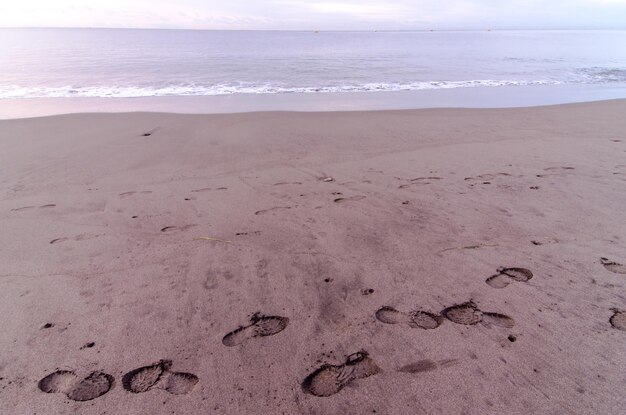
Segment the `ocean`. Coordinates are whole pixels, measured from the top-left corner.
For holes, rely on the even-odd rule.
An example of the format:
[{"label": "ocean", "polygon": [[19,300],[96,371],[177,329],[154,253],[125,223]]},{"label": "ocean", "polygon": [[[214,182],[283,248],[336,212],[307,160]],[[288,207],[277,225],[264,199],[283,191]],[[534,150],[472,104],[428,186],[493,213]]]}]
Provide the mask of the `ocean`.
[{"label": "ocean", "polygon": [[97,29],[0,29],[0,99],[93,97],[112,98],[141,97],[341,93],[490,88],[544,85],[574,85],[623,86],[626,82],[626,31],[454,31],[364,32],[217,31]]}]

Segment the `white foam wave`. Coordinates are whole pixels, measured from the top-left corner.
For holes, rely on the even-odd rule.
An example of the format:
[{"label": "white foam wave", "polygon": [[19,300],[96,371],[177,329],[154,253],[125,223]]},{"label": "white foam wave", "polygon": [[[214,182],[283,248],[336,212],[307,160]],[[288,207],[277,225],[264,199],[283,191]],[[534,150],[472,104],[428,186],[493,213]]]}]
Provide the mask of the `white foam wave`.
[{"label": "white foam wave", "polygon": [[549,80],[515,81],[511,80],[469,80],[467,81],[442,81],[399,83],[368,83],[357,85],[327,86],[315,87],[289,87],[269,84],[259,85],[227,85],[223,84],[210,86],[184,85],[176,85],[164,87],[103,86],[75,87],[71,86],[55,87],[38,87],[0,86],[0,99],[15,98],[57,98],[80,97],[119,98],[177,96],[211,96],[241,94],[315,93],[408,91],[466,88],[514,86],[547,85],[557,85],[567,83],[563,81]]}]

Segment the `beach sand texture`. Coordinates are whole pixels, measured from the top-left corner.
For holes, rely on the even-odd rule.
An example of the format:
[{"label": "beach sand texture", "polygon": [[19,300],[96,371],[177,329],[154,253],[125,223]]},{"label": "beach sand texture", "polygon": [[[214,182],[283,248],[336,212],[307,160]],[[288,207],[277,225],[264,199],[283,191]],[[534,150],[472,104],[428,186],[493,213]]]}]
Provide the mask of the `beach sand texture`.
[{"label": "beach sand texture", "polygon": [[626,414],[626,193],[626,100],[549,107],[482,110],[428,110],[328,113],[257,113],[224,115],[122,114],[83,114],[0,121],[0,414]]}]

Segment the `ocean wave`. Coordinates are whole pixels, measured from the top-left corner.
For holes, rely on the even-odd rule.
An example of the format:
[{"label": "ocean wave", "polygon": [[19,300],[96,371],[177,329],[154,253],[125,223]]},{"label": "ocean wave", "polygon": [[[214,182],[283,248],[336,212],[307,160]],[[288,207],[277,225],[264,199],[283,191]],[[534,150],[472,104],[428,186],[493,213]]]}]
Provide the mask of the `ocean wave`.
[{"label": "ocean wave", "polygon": [[535,81],[472,80],[468,81],[443,81],[400,83],[367,83],[358,85],[290,87],[269,84],[259,85],[232,85],[194,86],[176,85],[164,87],[101,86],[79,87],[68,86],[60,87],[36,87],[0,86],[0,98],[55,98],[86,97],[117,98],[179,96],[211,96],[241,94],[315,93],[360,92],[375,92],[408,91],[461,88],[536,85],[551,85],[558,84],[562,82],[545,80]]},{"label": "ocean wave", "polygon": [[616,68],[594,67],[589,68],[579,69],[575,74],[580,78],[580,82],[589,83],[601,83],[626,82],[626,68]]},{"label": "ocean wave", "polygon": [[162,87],[106,86],[95,86],[77,87],[73,86],[53,87],[40,87],[0,86],[0,99],[17,98],[69,98],[74,97],[91,98],[126,98],[149,97],[182,96],[211,96],[243,94],[320,93],[374,92],[412,91],[446,89],[515,86],[550,85],[559,85],[569,83],[592,83],[626,81],[626,70],[616,69],[605,69],[604,71],[592,70],[581,74],[578,80],[574,81],[542,80],[478,80],[456,81],[438,81],[399,83],[372,83],[332,86],[307,86],[301,87],[266,84],[258,85],[251,84],[190,85],[173,85]]}]

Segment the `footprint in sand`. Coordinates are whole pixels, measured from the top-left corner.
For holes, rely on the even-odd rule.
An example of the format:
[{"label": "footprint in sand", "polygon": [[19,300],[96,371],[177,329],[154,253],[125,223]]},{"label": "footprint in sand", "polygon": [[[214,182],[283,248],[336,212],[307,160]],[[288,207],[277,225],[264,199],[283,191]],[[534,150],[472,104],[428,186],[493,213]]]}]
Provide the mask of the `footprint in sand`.
[{"label": "footprint in sand", "polygon": [[193,192],[197,192],[195,193],[201,192],[205,192],[213,190],[211,189],[213,188],[205,187],[207,188],[203,188],[192,190],[190,191]]},{"label": "footprint in sand", "polygon": [[502,267],[497,270],[498,274],[493,275],[485,280],[486,283],[493,288],[501,289],[506,287],[513,282],[517,281],[520,282],[527,282],[533,277],[533,273],[529,270],[524,268],[506,268]]},{"label": "footprint in sand", "polygon": [[506,177],[510,177],[511,175],[512,174],[499,172],[500,173],[487,173],[478,175],[475,177],[467,177],[463,179],[466,181],[479,181],[484,183],[482,184],[490,184],[490,181],[494,180],[499,177],[503,176]]},{"label": "footprint in sand", "polygon": [[342,390],[347,384],[358,379],[362,379],[379,373],[380,369],[370,357],[366,351],[361,351],[348,356],[344,364],[338,365],[325,364],[317,369],[305,378],[301,385],[304,392],[320,397],[327,397],[335,394]]},{"label": "footprint in sand", "polygon": [[376,318],[381,322],[387,324],[406,324],[411,328],[434,329],[440,326],[443,322],[443,317],[432,313],[420,310],[411,311],[407,313],[401,312],[391,307],[385,306],[376,311]]},{"label": "footprint in sand", "polygon": [[609,321],[612,326],[617,329],[621,330],[626,331],[626,312],[623,311],[618,309],[613,309],[614,314],[610,317]]},{"label": "footprint in sand", "polygon": [[494,326],[506,328],[511,328],[515,326],[515,321],[510,317],[506,315],[498,313],[486,312],[482,312],[482,318],[481,323],[485,326],[489,327]]},{"label": "footprint in sand", "polygon": [[227,334],[223,337],[222,342],[225,346],[231,347],[239,345],[252,338],[259,337],[264,337],[274,335],[282,331],[287,327],[289,320],[287,317],[275,316],[266,316],[256,312],[250,319],[250,324],[239,328]]},{"label": "footprint in sand", "polygon": [[110,375],[100,371],[96,371],[83,378],[78,377],[73,371],[65,370],[59,370],[46,376],[38,382],[38,386],[41,391],[48,393],[63,393],[70,399],[76,401],[88,401],[99,397],[105,394],[111,389],[114,378]]},{"label": "footprint in sand", "polygon": [[97,238],[104,235],[105,234],[99,234],[95,235],[91,234],[82,234],[72,237],[68,237],[56,238],[50,241],[49,244],[56,244],[68,241],[83,241],[92,239]]},{"label": "footprint in sand", "polygon": [[11,211],[15,211],[16,212],[28,210],[34,209],[37,207],[35,206],[25,206],[23,207],[11,209]]},{"label": "footprint in sand", "polygon": [[487,327],[495,326],[507,328],[511,328],[515,325],[515,321],[510,317],[506,315],[498,313],[486,312],[481,311],[475,303],[470,300],[468,302],[452,306],[447,308],[442,311],[443,316],[454,323],[464,325],[474,325],[481,323]]},{"label": "footprint in sand", "polygon": [[273,207],[268,209],[260,210],[255,212],[255,215],[261,215],[277,210],[291,209],[291,207],[289,206],[279,206],[277,207]]},{"label": "footprint in sand", "polygon": [[363,199],[367,196],[363,196],[359,195],[357,196],[348,197],[342,198],[338,198],[334,199],[334,202],[337,203],[343,203],[351,201],[358,201]]},{"label": "footprint in sand", "polygon": [[161,229],[160,231],[164,233],[169,233],[177,231],[185,231],[189,229],[198,226],[194,224],[189,224],[191,225],[179,226],[167,226]]},{"label": "footprint in sand", "polygon": [[431,371],[437,370],[439,368],[443,368],[452,366],[458,364],[458,359],[447,359],[436,362],[432,360],[428,359],[424,359],[408,365],[403,366],[396,370],[399,372],[412,374]]},{"label": "footprint in sand", "polygon": [[52,240],[48,243],[53,244],[64,242],[73,239],[71,238],[64,237],[62,238],[56,238]]},{"label": "footprint in sand", "polygon": [[398,186],[399,189],[403,189],[408,188],[415,185],[426,185],[434,183],[432,182],[434,181],[443,179],[440,177],[435,176],[431,176],[429,177],[421,177],[410,179],[409,180],[410,183]]},{"label": "footprint in sand", "polygon": [[443,316],[449,320],[457,324],[468,325],[474,325],[478,323],[482,320],[482,314],[475,303],[471,301],[453,306],[447,308],[442,311]]},{"label": "footprint in sand", "polygon": [[543,174],[539,174],[535,177],[543,178],[551,176],[562,175],[566,174],[570,171],[575,169],[574,167],[566,166],[556,166],[552,167],[544,168],[543,171],[547,173]]},{"label": "footprint in sand", "polygon": [[153,192],[151,191],[128,191],[130,192],[125,192],[118,195],[120,197],[126,197],[131,196],[135,194],[150,194]]},{"label": "footprint in sand", "polygon": [[609,271],[614,273],[621,274],[626,274],[626,266],[616,262],[610,260],[606,258],[602,257],[601,260],[602,265]]},{"label": "footprint in sand", "polygon": [[546,237],[541,240],[531,240],[531,243],[536,246],[540,246],[546,244],[550,244],[559,243],[560,241],[555,237]]},{"label": "footprint in sand", "polygon": [[198,377],[191,373],[170,371],[172,364],[172,360],[160,360],[159,362],[133,370],[124,375],[122,379],[123,388],[134,393],[139,393],[146,392],[152,389],[163,389],[170,393],[177,395],[187,394],[192,391],[195,386],[199,381]]},{"label": "footprint in sand", "polygon": [[257,236],[261,234],[261,231],[249,231],[247,232],[238,232],[234,234],[237,236]]},{"label": "footprint in sand", "polygon": [[567,170],[573,170],[576,168],[568,166],[559,167],[561,166],[558,166],[554,167],[549,167],[544,169],[544,171],[550,171]]},{"label": "footprint in sand", "polygon": [[47,205],[37,206],[28,206],[12,209],[10,210],[13,211],[21,211],[34,209],[36,208],[43,209],[56,207],[56,204],[45,204]]},{"label": "footprint in sand", "polygon": [[224,190],[228,190],[228,188],[226,187],[218,187],[214,189],[209,187],[205,187],[207,188],[203,188],[191,190],[191,192],[199,193],[200,192],[207,192],[213,190],[217,190],[219,191]]}]

